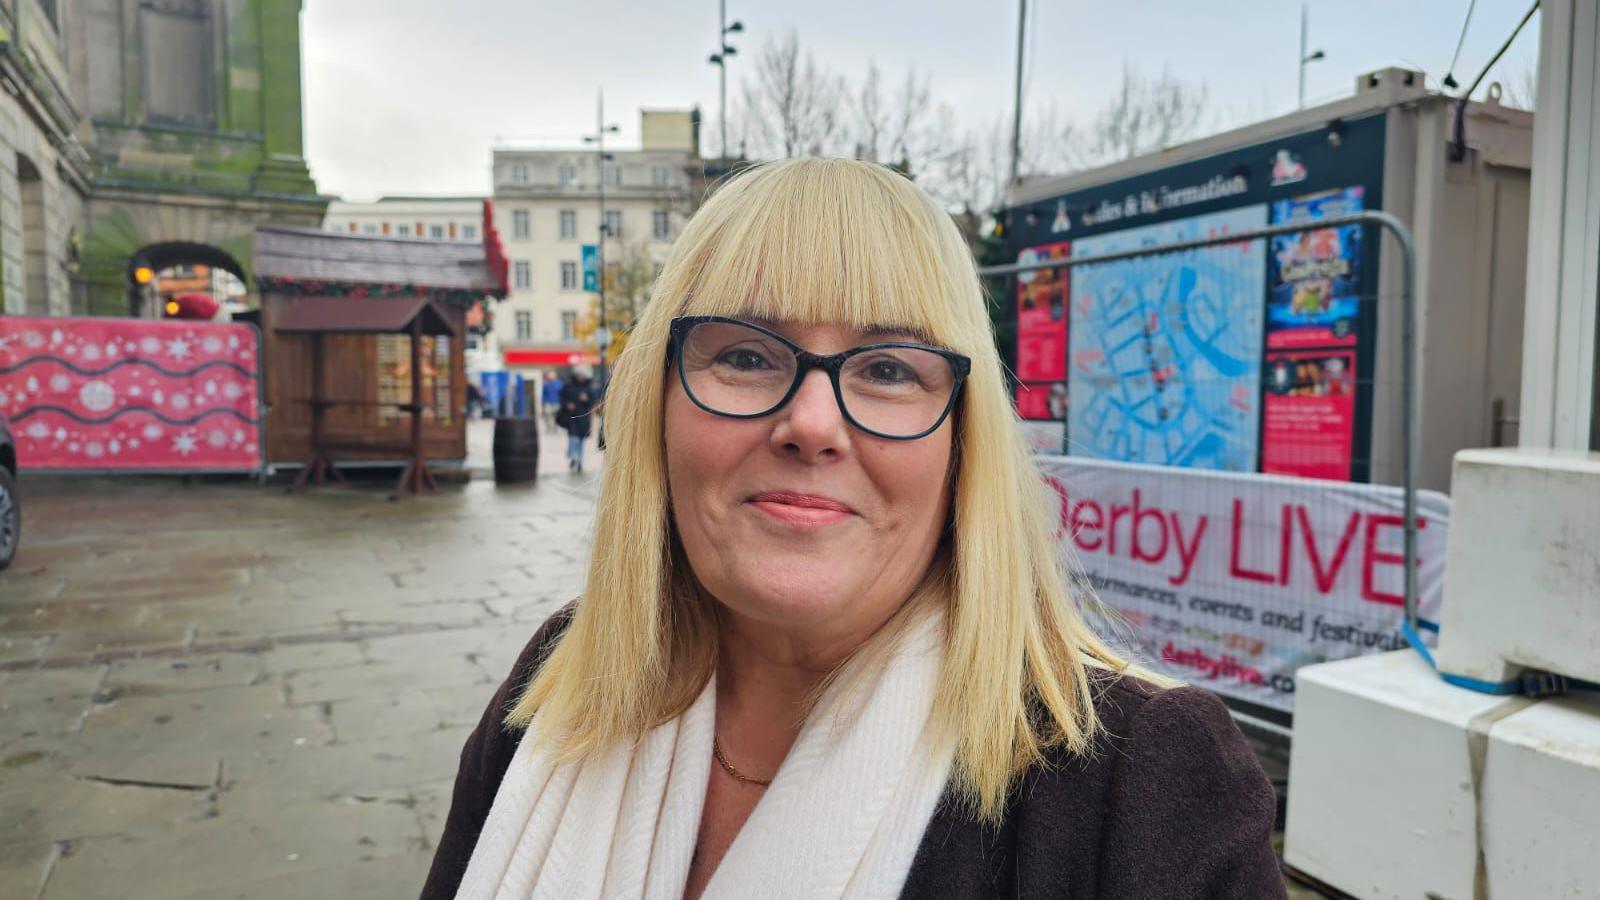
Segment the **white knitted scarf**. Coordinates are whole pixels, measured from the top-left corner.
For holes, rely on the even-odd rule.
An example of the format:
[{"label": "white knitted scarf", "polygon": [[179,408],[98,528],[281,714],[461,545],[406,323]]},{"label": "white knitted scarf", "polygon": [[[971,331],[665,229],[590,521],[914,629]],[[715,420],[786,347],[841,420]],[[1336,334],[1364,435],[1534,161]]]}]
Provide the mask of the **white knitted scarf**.
[{"label": "white knitted scarf", "polygon": [[[943,618],[935,613],[910,624],[875,680],[860,685],[842,677],[809,717],[773,781],[722,860],[702,896],[708,900],[731,898],[889,898],[898,896],[950,770],[954,748],[934,745],[929,723],[942,657]],[[679,899],[684,894],[710,774],[716,689],[714,677],[688,710],[635,743],[573,763],[555,765],[536,738],[537,715],[509,765],[456,896],[473,900]]]}]

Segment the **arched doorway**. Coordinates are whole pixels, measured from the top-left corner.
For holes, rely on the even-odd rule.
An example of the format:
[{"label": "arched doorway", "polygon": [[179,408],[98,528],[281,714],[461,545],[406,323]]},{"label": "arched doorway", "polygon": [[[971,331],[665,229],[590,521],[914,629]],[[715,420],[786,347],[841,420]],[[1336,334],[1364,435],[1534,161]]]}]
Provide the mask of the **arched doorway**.
[{"label": "arched doorway", "polygon": [[49,293],[48,239],[45,220],[45,197],[43,180],[39,169],[29,157],[19,153],[17,157],[23,248],[25,310],[28,315],[46,316],[51,314]]},{"label": "arched doorway", "polygon": [[162,317],[165,303],[180,294],[195,293],[210,295],[229,314],[244,310],[248,289],[245,270],[233,256],[211,245],[191,242],[165,242],[144,247],[129,258],[126,271],[130,313],[135,316]]}]

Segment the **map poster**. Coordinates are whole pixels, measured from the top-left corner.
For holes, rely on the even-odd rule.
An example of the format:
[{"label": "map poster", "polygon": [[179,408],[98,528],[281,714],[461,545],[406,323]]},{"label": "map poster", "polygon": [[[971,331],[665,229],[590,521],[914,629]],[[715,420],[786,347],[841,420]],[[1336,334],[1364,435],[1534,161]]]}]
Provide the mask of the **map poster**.
[{"label": "map poster", "polygon": [[[1355,345],[1360,302],[1358,288],[1362,250],[1362,229],[1354,224],[1340,228],[1301,232],[1273,237],[1267,329],[1267,349],[1284,349]],[[1274,225],[1313,221],[1360,212],[1363,208],[1363,188],[1350,186],[1272,203],[1272,221]]]},{"label": "map poster", "polygon": [[[1067,286],[1069,282],[1069,269],[1042,269],[1018,275],[1016,377],[1022,382],[1062,382],[1066,381],[1067,307]],[[1018,263],[1025,264],[1068,258],[1070,242],[1058,242],[1025,249],[1018,254]],[[1023,413],[1025,418],[1040,418]]]},{"label": "map poster", "polygon": [[1353,349],[1313,352],[1270,352],[1266,364],[1262,434],[1262,472],[1339,481],[1350,481],[1354,427],[1356,358]]},{"label": "map poster", "polygon": [[[1257,468],[1266,246],[1262,240],[1079,266],[1072,281],[1068,382],[1068,437],[1072,454],[1148,464],[1248,472]],[[1240,232],[1266,225],[1265,203],[1077,239],[1073,245],[1074,257],[1092,256]]]}]

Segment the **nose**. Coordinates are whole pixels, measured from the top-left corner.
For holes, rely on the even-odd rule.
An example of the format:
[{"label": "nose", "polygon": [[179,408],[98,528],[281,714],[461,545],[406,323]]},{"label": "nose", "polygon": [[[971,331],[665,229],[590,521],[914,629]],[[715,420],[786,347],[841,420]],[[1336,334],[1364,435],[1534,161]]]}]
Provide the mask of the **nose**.
[{"label": "nose", "polygon": [[848,425],[839,406],[827,373],[820,370],[813,370],[804,377],[796,393],[777,414],[771,438],[774,448],[784,455],[795,455],[804,461],[819,461],[840,456],[849,443]]}]

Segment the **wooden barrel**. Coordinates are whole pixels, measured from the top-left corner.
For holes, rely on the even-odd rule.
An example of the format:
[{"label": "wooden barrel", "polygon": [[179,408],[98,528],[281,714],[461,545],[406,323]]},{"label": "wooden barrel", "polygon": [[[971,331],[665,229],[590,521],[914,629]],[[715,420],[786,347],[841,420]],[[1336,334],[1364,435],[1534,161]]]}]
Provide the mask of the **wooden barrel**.
[{"label": "wooden barrel", "polygon": [[493,442],[493,461],[496,484],[521,483],[535,480],[537,476],[539,449],[539,420],[533,417],[519,418],[496,418]]}]

